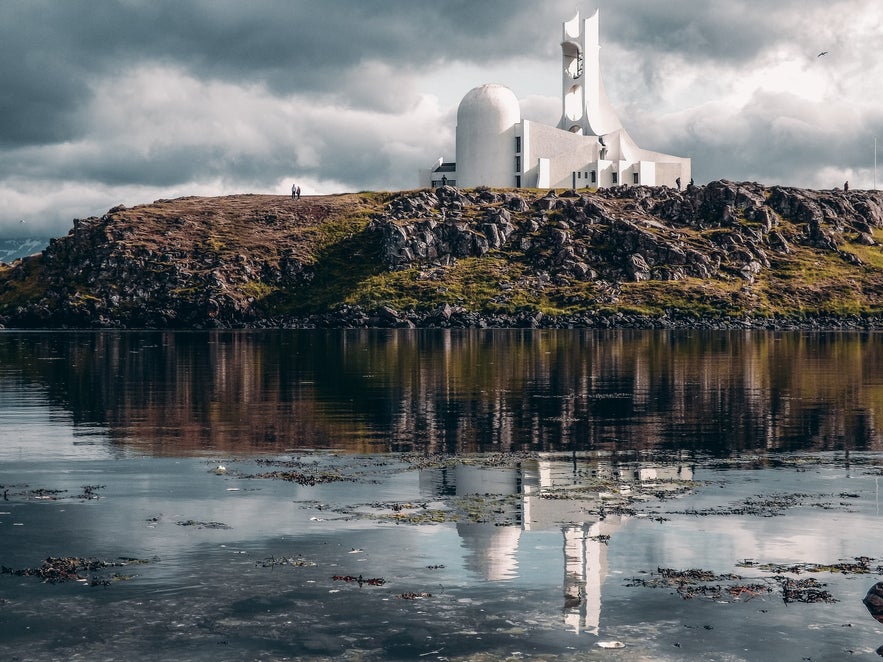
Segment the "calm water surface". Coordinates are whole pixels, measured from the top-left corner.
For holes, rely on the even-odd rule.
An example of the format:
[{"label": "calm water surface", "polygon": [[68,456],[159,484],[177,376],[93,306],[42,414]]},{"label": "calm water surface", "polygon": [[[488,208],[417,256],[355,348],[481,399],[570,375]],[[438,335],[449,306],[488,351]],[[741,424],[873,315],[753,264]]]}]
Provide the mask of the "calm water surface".
[{"label": "calm water surface", "polygon": [[[301,331],[182,333],[0,333],[0,659],[411,659],[800,660],[876,659],[883,629],[861,602],[883,571],[879,486],[883,463],[878,422],[883,420],[883,337],[865,334],[538,331]],[[122,564],[78,571],[79,579],[54,584],[26,574],[49,557],[74,557]]]}]

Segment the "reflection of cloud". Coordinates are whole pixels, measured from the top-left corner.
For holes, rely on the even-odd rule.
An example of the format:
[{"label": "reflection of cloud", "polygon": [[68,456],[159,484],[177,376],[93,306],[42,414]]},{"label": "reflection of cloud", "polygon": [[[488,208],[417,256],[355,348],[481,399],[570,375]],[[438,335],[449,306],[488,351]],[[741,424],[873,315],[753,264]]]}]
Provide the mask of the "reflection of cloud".
[{"label": "reflection of cloud", "polygon": [[4,381],[0,383],[0,427],[3,431],[4,443],[0,444],[0,461],[9,461],[27,458],[32,461],[44,459],[48,461],[71,460],[94,460],[113,459],[125,454],[120,448],[108,445],[107,434],[98,426],[81,426],[75,429],[70,423],[67,412],[60,413],[44,402],[44,389],[24,388],[17,384]]},{"label": "reflection of cloud", "polygon": [[473,494],[515,495],[520,493],[519,486],[520,471],[509,469],[491,469],[462,465],[457,465],[454,470],[454,479],[456,487],[456,494],[463,496]]},{"label": "reflection of cloud", "polygon": [[[467,549],[466,568],[490,581],[513,579],[517,576],[517,552],[521,529],[513,526],[497,527],[484,524],[457,524],[457,530],[463,545]],[[456,496],[462,496],[482,494],[505,495],[519,495],[519,471],[508,469],[491,469],[462,465],[458,465],[451,470],[452,476],[445,472],[446,479],[451,480]]]},{"label": "reflection of cloud", "polygon": [[517,577],[517,552],[521,530],[517,527],[498,527],[482,524],[467,524],[459,523],[457,527],[463,546],[468,551],[465,563],[468,570],[490,581],[510,580]]}]

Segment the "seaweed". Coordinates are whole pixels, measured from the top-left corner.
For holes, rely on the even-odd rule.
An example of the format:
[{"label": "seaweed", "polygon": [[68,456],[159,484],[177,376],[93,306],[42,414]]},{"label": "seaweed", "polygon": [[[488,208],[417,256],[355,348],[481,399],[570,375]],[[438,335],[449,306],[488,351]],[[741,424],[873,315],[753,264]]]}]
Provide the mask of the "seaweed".
[{"label": "seaweed", "polygon": [[[92,574],[111,568],[150,563],[146,560],[122,557],[114,561],[76,557],[47,557],[39,567],[30,567],[16,570],[5,566],[0,566],[0,574],[8,574],[27,577],[38,577],[45,583],[56,584],[74,581],[88,583],[92,586],[108,586],[114,581],[123,581],[133,579],[132,575],[113,574],[110,578],[97,574]],[[92,576],[83,576],[87,572]]]}]

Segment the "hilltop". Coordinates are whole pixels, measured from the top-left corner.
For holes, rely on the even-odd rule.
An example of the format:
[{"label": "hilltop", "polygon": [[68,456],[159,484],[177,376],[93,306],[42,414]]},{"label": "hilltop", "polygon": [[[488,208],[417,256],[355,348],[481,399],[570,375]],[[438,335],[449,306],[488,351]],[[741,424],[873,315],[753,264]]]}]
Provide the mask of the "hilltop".
[{"label": "hilltop", "polygon": [[87,328],[183,328],[322,326],[573,326],[696,327],[883,326],[883,193],[874,191],[820,191],[720,181],[679,191],[665,187],[620,187],[595,191],[542,191],[519,189],[442,189],[303,197],[252,195],[164,200],[129,208],[115,207],[102,216],[75,220],[71,231],[37,255],[0,266],[0,315],[6,327]]}]

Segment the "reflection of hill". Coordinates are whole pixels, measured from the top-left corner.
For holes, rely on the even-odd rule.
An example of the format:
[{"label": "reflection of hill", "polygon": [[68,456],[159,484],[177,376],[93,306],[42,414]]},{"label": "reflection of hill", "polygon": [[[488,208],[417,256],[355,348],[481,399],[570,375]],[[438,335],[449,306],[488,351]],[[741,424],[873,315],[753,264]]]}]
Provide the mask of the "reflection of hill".
[{"label": "reflection of hill", "polygon": [[15,365],[26,380],[44,384],[54,405],[72,410],[74,425],[104,425],[115,440],[157,454],[281,452],[288,448],[329,447],[340,446],[339,439],[347,439],[347,450],[370,451],[371,431],[360,432],[355,421],[358,438],[353,443],[353,423],[335,403],[326,403],[317,394],[311,366],[322,359],[322,351],[314,351],[310,344],[290,344],[284,334],[130,333],[27,334],[0,339],[0,355],[7,373]]},{"label": "reflection of hill", "polygon": [[724,453],[741,449],[881,449],[879,421],[883,412],[883,344],[876,335],[739,332],[646,332],[573,330],[441,331],[311,331],[163,333],[6,333],[0,336],[0,379],[41,385],[54,405],[70,411],[75,424],[105,425],[119,443],[135,444],[159,453],[282,451],[288,448],[328,447],[357,452],[413,450],[456,452],[503,450],[694,448]]}]

